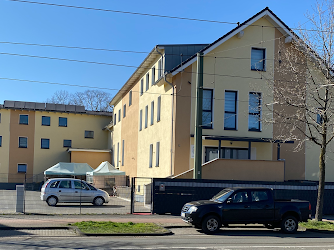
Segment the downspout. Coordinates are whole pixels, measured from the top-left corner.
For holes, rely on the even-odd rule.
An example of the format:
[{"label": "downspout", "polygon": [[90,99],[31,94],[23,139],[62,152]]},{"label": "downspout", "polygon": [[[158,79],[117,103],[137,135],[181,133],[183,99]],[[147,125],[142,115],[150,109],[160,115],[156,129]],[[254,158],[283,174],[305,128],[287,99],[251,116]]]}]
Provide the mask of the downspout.
[{"label": "downspout", "polygon": [[[167,81],[167,77],[165,76],[168,74],[164,74],[164,78],[165,82],[167,82],[172,88],[172,97],[173,95],[172,102],[172,111],[171,128],[171,150],[170,148],[171,156],[171,165],[170,174],[172,177],[173,173],[173,136],[174,130],[173,132],[174,112],[174,88],[173,84]],[[156,45],[155,48],[155,49],[157,53],[161,55],[162,59],[162,66],[163,64],[163,59],[164,55],[159,51],[158,50]]]}]

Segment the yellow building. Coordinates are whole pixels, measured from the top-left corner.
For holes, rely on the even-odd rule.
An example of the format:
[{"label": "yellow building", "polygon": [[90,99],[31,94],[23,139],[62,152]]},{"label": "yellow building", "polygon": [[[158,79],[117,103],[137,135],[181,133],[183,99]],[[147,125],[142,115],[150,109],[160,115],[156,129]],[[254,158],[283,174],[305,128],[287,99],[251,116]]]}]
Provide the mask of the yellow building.
[{"label": "yellow building", "polygon": [[266,86],[269,81],[279,81],[284,78],[275,68],[279,62],[279,43],[291,46],[293,33],[268,7],[258,13],[210,44],[164,45],[157,45],[145,59],[112,100],[110,104],[114,106],[114,122],[111,130],[114,165],[132,177],[165,177],[192,178],[194,165],[194,148],[197,60],[197,51],[203,54],[203,81],[202,146],[202,175],[204,179],[227,179],[269,181],[300,180],[317,180],[317,171],[309,160],[312,155],[309,148],[293,153],[294,141],[286,142],[275,140],[279,129],[277,125],[262,123],[262,117],[273,118],[273,114],[262,103],[273,103],[273,94]]},{"label": "yellow building", "polygon": [[0,107],[0,182],[21,182],[25,177],[30,178],[35,175],[41,174],[45,170],[59,162],[66,162],[89,163],[94,169],[103,161],[111,161],[111,154],[108,137],[109,132],[103,128],[112,121],[112,113],[108,112],[104,112],[86,111],[83,106],[11,101],[6,101]]}]

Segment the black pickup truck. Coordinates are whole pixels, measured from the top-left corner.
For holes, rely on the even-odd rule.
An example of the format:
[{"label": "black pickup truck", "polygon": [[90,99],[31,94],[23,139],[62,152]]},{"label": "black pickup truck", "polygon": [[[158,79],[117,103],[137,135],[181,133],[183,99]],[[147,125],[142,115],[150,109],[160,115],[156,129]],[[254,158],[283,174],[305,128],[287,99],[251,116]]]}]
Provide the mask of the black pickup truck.
[{"label": "black pickup truck", "polygon": [[274,200],[273,190],[268,188],[226,188],[209,200],[194,201],[185,204],[182,209],[181,214],[182,220],[193,225],[197,228],[201,228],[204,233],[211,234],[217,232],[222,225],[227,226],[230,224],[263,224],[268,228],[281,228],[284,233],[294,233],[298,230],[298,221],[307,221],[311,216],[311,206],[308,201],[294,200]]}]

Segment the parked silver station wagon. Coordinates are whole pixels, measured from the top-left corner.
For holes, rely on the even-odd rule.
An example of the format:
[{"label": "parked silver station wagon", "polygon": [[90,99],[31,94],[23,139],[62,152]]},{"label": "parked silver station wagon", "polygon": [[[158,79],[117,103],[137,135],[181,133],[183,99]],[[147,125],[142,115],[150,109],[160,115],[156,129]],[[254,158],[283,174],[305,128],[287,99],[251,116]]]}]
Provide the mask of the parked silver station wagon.
[{"label": "parked silver station wagon", "polygon": [[57,203],[76,203],[80,202],[85,203],[92,203],[97,206],[100,206],[104,203],[108,203],[110,198],[107,192],[96,188],[88,183],[84,181],[76,179],[66,178],[57,178],[53,179],[50,179],[42,185],[41,194],[41,200],[46,201],[49,206],[56,206]]}]

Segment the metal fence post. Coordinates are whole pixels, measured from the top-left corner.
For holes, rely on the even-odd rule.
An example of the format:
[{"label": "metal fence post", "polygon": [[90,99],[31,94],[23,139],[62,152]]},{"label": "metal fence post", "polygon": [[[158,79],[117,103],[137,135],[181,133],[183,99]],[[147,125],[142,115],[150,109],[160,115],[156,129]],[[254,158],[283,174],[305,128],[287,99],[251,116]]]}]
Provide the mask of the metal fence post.
[{"label": "metal fence post", "polygon": [[135,182],[135,177],[132,177],[131,188],[131,198],[130,211],[131,209],[130,213],[133,214],[134,212],[134,198]]}]

